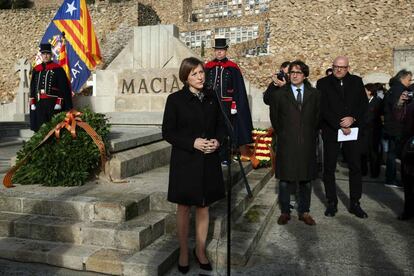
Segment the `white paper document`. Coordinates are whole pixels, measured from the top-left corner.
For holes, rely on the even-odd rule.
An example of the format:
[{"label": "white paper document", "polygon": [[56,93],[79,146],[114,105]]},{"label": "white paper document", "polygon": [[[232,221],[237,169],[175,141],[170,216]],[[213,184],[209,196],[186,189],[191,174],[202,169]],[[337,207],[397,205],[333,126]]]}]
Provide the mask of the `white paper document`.
[{"label": "white paper document", "polygon": [[350,128],[351,132],[351,133],[347,135],[343,134],[343,133],[341,129],[338,129],[338,142],[348,141],[352,141],[357,140],[358,136],[359,127],[354,127],[354,128]]}]

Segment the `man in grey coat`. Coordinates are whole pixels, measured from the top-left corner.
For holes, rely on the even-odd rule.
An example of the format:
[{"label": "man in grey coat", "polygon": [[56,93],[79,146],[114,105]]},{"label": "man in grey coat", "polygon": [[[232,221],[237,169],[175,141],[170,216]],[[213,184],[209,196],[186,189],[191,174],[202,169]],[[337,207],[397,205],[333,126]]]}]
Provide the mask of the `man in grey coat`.
[{"label": "man in grey coat", "polygon": [[317,138],[319,122],[319,112],[320,94],[316,89],[312,88],[307,79],[309,75],[309,68],[303,61],[297,60],[290,64],[289,69],[289,75],[290,83],[281,88],[272,98],[270,104],[270,117],[272,125],[277,136],[278,145],[276,156],[276,178],[279,179],[279,202],[281,210],[281,214],[278,220],[278,224],[282,225],[287,224],[290,219],[290,187],[297,183],[299,184],[298,201],[298,218],[308,225],[316,225],[315,221],[310,215],[311,181],[317,177],[317,167],[316,156]]}]

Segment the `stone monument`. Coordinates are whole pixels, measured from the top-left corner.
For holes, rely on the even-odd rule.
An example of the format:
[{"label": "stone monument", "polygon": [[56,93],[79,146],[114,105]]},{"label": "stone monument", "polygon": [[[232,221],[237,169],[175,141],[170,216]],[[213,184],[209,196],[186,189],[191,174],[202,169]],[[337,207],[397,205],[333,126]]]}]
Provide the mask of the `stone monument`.
[{"label": "stone monument", "polygon": [[[96,112],[108,113],[111,124],[161,125],[166,98],[169,94],[180,89],[182,85],[178,77],[179,66],[184,58],[192,56],[200,58],[196,53],[179,40],[179,29],[173,25],[155,25],[155,26],[134,27],[134,37],[108,67],[103,70],[96,70],[95,84],[92,96],[85,96],[76,97],[74,101],[76,107],[88,105]],[[248,80],[245,80],[246,87],[252,112],[253,120],[257,127],[257,123],[266,127],[270,126],[268,112],[268,108],[262,103],[262,91],[251,86]]]},{"label": "stone monument", "polygon": [[15,100],[16,106],[16,112],[14,115],[14,121],[25,121],[25,114],[29,114],[28,105],[28,101],[30,90],[29,86],[30,86],[29,74],[31,66],[27,59],[22,58],[18,60],[18,62],[15,66],[15,72],[19,73],[19,85]]}]

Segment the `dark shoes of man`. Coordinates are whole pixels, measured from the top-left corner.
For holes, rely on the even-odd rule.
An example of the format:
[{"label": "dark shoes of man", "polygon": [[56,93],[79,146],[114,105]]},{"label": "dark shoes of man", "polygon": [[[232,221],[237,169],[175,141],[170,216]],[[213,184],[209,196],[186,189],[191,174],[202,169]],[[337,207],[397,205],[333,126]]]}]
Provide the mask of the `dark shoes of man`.
[{"label": "dark shoes of man", "polygon": [[278,224],[281,225],[286,225],[291,218],[290,214],[282,213],[279,217],[277,221]]},{"label": "dark shoes of man", "polygon": [[386,187],[395,188],[401,188],[399,189],[403,188],[403,186],[401,182],[397,180],[393,180],[395,181],[386,181],[386,183],[384,184]]},{"label": "dark shoes of man", "polygon": [[334,217],[337,212],[338,212],[337,205],[334,203],[328,203],[326,210],[324,214],[329,217]]},{"label": "dark shoes of man", "polygon": [[409,213],[405,212],[403,212],[396,218],[399,220],[409,220],[413,218],[414,218],[414,214]]},{"label": "dark shoes of man", "polygon": [[312,226],[312,225],[316,225],[316,223],[314,219],[307,213],[303,213],[305,214],[300,214],[299,216],[299,220],[303,221],[306,224]]},{"label": "dark shoes of man", "polygon": [[354,203],[350,205],[349,212],[353,214],[359,218],[368,218],[368,216],[366,212],[361,208],[359,203]]},{"label": "dark shoes of man", "polygon": [[[299,214],[299,220],[304,222],[305,224],[310,225],[316,225],[316,223],[314,219],[307,213],[302,213],[304,214]],[[277,221],[278,224],[281,225],[286,225],[291,218],[290,214],[288,214],[282,213],[279,217]]]}]

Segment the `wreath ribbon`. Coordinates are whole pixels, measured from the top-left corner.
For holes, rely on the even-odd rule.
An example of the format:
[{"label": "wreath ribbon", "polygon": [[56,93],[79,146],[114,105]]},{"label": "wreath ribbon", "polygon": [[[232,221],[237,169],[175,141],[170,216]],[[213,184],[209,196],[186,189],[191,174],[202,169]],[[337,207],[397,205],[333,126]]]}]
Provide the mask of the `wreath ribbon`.
[{"label": "wreath ribbon", "polygon": [[98,148],[100,153],[101,163],[101,167],[104,172],[105,164],[107,160],[106,152],[104,143],[100,135],[87,123],[82,121],[80,117],[82,113],[73,109],[66,113],[65,119],[59,123],[52,129],[49,132],[38,145],[21,160],[6,173],[3,180],[3,185],[8,188],[14,187],[12,183],[12,178],[15,172],[23,165],[29,160],[33,153],[43,145],[48,139],[54,135],[56,139],[60,139],[60,132],[63,128],[69,131],[73,139],[76,139],[76,126],[78,126],[85,130],[86,132],[92,139]]}]

